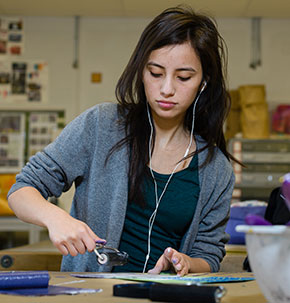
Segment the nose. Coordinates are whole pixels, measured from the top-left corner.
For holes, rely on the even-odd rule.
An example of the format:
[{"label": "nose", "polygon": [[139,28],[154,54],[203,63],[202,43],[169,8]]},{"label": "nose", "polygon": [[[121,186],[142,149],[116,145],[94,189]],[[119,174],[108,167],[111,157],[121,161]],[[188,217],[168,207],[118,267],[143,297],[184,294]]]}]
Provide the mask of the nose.
[{"label": "nose", "polygon": [[167,97],[173,96],[175,94],[175,90],[173,78],[172,80],[171,77],[165,77],[162,82],[160,92],[162,96]]}]

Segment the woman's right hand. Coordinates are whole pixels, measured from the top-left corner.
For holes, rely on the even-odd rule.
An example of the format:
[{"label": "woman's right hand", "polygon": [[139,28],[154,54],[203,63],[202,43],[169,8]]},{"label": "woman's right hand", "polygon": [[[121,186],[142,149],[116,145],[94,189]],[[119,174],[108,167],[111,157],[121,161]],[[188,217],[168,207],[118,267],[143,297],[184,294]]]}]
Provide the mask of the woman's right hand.
[{"label": "woman's right hand", "polygon": [[84,254],[86,250],[90,252],[94,250],[97,241],[106,241],[101,239],[92,231],[88,225],[83,222],[72,217],[65,211],[59,207],[46,201],[36,189],[32,187],[24,187],[11,194],[8,198],[9,205],[17,216],[23,221],[45,227],[48,229],[50,239],[63,255],[70,255],[75,256],[79,253]]},{"label": "woman's right hand", "polygon": [[102,241],[107,242],[104,240],[99,238],[90,228],[87,224],[70,216],[70,215],[65,212],[61,212],[57,214],[57,217],[52,220],[48,223],[46,225],[49,232],[49,236],[52,242],[57,249],[64,255],[68,255],[75,256],[80,253],[83,254],[87,251],[92,252],[96,245],[96,241]]}]

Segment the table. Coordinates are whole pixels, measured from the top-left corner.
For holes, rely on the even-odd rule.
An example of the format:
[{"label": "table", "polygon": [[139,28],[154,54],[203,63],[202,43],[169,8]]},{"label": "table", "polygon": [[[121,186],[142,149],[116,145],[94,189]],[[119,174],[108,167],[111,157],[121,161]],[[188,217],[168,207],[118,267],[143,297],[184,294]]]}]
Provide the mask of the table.
[{"label": "table", "polygon": [[221,263],[220,270],[220,271],[225,272],[242,272],[243,270],[243,263],[247,255],[246,245],[236,245],[228,244],[224,247],[226,248],[226,255]]},{"label": "table", "polygon": [[[50,280],[50,285],[59,285],[75,287],[102,289],[103,291],[99,293],[91,294],[65,295],[46,297],[28,297],[5,295],[0,295],[0,303],[44,303],[48,302],[59,303],[77,303],[81,302],[90,303],[136,303],[153,302],[148,299],[132,299],[112,296],[113,284],[131,283],[135,283],[126,281],[113,279],[87,279],[77,278],[70,276],[70,273],[56,272],[50,272],[51,279]],[[224,303],[266,303],[267,301],[262,294],[255,280],[247,282],[227,283],[221,284],[228,290],[221,302]],[[240,276],[244,275],[248,276],[248,273],[240,273],[235,275]]]}]

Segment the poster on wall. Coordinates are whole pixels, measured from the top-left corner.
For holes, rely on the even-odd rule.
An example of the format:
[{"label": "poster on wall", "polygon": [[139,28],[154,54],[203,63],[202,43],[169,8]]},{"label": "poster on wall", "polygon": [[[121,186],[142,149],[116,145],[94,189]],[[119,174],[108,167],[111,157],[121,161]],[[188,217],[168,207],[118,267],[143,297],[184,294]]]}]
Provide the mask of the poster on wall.
[{"label": "poster on wall", "polygon": [[25,134],[25,114],[16,112],[0,112],[0,173],[16,173],[20,171],[24,163]]},{"label": "poster on wall", "polygon": [[35,154],[37,152],[42,150],[46,146],[53,141],[55,135],[59,128],[63,126],[62,121],[64,117],[64,112],[59,112],[53,111],[55,112],[31,112],[29,116],[29,123],[28,136],[29,140],[28,149],[28,158]]},{"label": "poster on wall", "polygon": [[0,111],[0,174],[18,173],[26,162],[37,152],[43,150],[45,146],[46,146],[52,142],[64,127],[65,123],[65,110],[33,111],[12,111],[6,110],[4,111]]},{"label": "poster on wall", "polygon": [[18,17],[6,17],[0,16],[0,58],[5,58],[9,57],[22,55],[24,51],[24,39],[23,20]]},{"label": "poster on wall", "polygon": [[25,62],[5,60],[0,61],[0,104],[19,103],[23,102],[34,103],[46,103],[48,98],[48,66],[46,62],[36,61]]}]

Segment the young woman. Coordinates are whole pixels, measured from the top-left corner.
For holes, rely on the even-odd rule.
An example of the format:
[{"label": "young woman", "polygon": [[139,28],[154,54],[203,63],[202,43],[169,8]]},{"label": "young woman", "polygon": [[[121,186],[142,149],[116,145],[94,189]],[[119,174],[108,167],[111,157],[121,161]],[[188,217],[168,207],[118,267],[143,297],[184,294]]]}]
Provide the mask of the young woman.
[{"label": "young woman", "polygon": [[[197,14],[188,8],[176,7],[164,11],[147,26],[142,34],[134,52],[116,87],[117,104],[100,104],[86,111],[69,124],[55,141],[30,159],[29,163],[23,168],[9,194],[9,204],[19,218],[28,222],[47,227],[51,241],[63,253],[62,271],[126,271],[158,273],[167,270],[173,270],[180,275],[195,272],[217,271],[225,253],[224,246],[227,240],[225,229],[229,214],[230,203],[234,182],[234,176],[230,162],[231,156],[227,151],[223,131],[223,124],[231,102],[226,91],[223,69],[225,65],[223,42],[213,21],[206,16]],[[105,239],[108,245],[125,251],[130,255],[128,264],[122,267],[100,266],[93,251],[96,240]],[[51,196],[59,196],[70,187],[75,184],[75,192],[70,215],[45,199]]]}]

